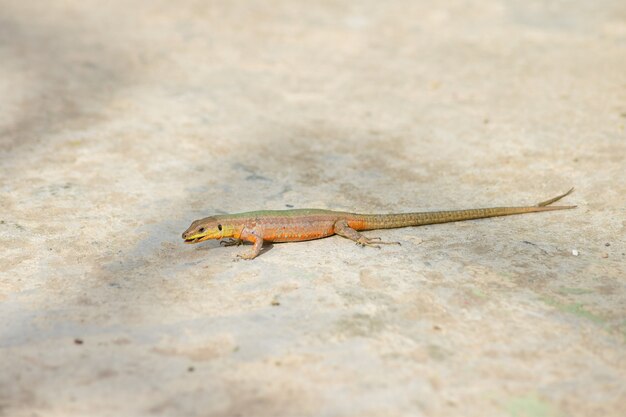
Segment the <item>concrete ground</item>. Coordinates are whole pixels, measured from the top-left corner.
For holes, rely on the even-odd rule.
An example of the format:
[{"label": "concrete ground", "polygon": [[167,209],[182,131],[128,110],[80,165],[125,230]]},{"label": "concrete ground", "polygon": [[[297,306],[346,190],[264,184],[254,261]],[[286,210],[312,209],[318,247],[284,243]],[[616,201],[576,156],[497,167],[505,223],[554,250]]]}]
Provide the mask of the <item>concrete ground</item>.
[{"label": "concrete ground", "polygon": [[[623,0],[573,1],[252,1],[0,1],[0,416],[624,416],[626,401],[626,6]],[[368,233],[402,243],[402,247],[361,248],[340,237],[270,247],[255,261],[231,261],[242,248],[221,248],[216,241],[184,246],[180,236],[192,220],[211,214],[253,210],[314,207],[364,212],[391,212],[532,204],[576,186],[564,202],[580,206],[575,210]]]}]

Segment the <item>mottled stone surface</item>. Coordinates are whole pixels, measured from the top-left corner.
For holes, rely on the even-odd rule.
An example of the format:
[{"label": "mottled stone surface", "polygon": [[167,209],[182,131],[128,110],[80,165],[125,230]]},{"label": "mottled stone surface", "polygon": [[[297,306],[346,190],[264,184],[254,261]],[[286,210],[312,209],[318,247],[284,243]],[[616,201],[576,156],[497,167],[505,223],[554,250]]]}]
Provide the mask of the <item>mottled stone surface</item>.
[{"label": "mottled stone surface", "polygon": [[[0,1],[0,416],[510,416],[514,417],[623,416],[626,403],[626,5],[622,0],[576,1],[252,1]],[[184,246],[179,235],[193,219],[213,213],[311,207],[370,212],[383,212],[531,204],[572,187],[577,191],[565,200],[578,210],[368,233],[404,243],[401,247],[361,248],[339,237],[304,243],[274,245],[252,262],[231,262],[240,248],[222,248],[215,242]]]}]

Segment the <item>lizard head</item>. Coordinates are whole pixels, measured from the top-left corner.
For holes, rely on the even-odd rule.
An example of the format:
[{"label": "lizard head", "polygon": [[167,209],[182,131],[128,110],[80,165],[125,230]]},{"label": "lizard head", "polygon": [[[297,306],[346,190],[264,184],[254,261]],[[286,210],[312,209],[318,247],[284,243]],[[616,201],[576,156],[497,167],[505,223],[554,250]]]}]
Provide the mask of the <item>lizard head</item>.
[{"label": "lizard head", "polygon": [[211,239],[219,239],[233,237],[234,233],[234,227],[229,224],[225,224],[219,216],[213,216],[194,221],[182,235],[185,242],[191,244],[200,242]]}]

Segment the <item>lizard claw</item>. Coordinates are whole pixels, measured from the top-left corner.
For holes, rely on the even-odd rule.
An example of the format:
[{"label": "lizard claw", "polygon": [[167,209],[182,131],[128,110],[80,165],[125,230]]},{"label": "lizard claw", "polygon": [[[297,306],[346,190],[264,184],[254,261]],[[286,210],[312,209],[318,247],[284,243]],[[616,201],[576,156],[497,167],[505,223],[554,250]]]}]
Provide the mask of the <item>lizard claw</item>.
[{"label": "lizard claw", "polygon": [[380,237],[374,237],[370,238],[363,236],[361,236],[357,241],[356,243],[362,247],[367,246],[374,247],[379,249],[382,247],[379,245],[388,244],[394,244],[401,245],[400,242],[390,242],[382,241]]}]

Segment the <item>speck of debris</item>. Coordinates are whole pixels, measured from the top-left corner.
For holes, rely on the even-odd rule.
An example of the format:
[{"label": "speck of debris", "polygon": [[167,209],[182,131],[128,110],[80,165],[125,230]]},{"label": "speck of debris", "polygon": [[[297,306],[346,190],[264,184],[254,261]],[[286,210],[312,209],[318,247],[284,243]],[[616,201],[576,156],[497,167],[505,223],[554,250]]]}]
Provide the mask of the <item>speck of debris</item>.
[{"label": "speck of debris", "polygon": [[289,208],[293,208],[295,206],[291,204],[286,204],[285,206]]},{"label": "speck of debris", "polygon": [[609,254],[605,252],[606,253],[602,253],[602,258],[608,258],[609,256]]},{"label": "speck of debris", "polygon": [[279,306],[280,304],[281,303],[277,300],[275,299],[271,301],[271,305],[274,306]]},{"label": "speck of debris", "polygon": [[605,246],[607,247],[610,247],[611,245],[611,244],[607,242],[606,244],[605,242]]},{"label": "speck of debris", "polygon": [[433,330],[438,331],[442,330],[441,329],[441,327],[437,325],[434,325],[433,328]]},{"label": "speck of debris", "polygon": [[195,370],[196,369],[192,366],[189,366],[187,369],[188,372],[194,372]]},{"label": "speck of debris", "polygon": [[79,338],[75,338],[74,340],[74,344],[78,345],[82,345],[84,342],[83,340]]},{"label": "speck of debris", "polygon": [[579,251],[575,249],[572,250],[572,254],[573,256],[577,256],[579,255]]}]

